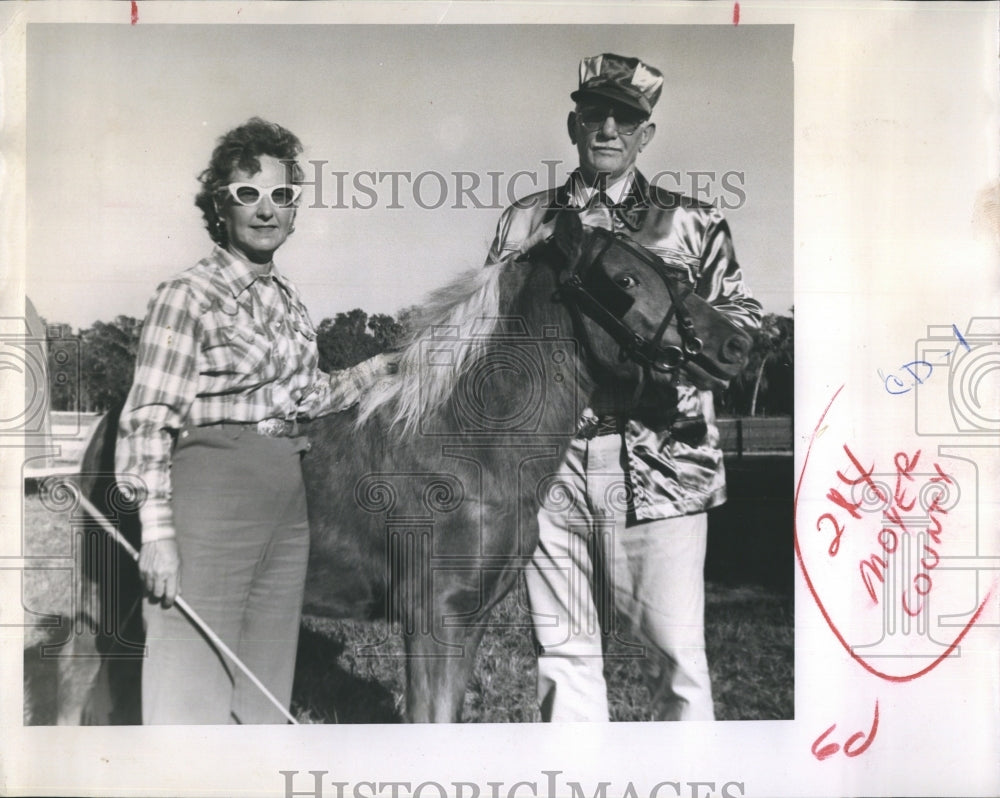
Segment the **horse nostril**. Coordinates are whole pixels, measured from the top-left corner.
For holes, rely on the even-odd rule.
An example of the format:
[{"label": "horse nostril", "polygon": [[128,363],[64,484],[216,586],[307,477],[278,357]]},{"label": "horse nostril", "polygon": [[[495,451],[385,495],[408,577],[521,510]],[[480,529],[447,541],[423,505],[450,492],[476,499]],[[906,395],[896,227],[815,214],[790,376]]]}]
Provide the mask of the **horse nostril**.
[{"label": "horse nostril", "polygon": [[720,350],[720,359],[726,363],[741,363],[747,361],[749,357],[750,347],[750,342],[746,337],[739,335],[733,335],[724,341]]}]

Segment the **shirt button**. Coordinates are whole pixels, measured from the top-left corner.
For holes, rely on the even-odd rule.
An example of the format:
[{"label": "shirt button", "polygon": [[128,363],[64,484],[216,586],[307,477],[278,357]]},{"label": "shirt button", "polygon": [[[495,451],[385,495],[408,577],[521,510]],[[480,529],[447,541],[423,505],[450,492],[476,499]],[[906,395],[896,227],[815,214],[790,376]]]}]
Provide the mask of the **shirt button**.
[{"label": "shirt button", "polygon": [[186,438],[190,436],[190,431],[185,429],[180,434],[182,438]]}]

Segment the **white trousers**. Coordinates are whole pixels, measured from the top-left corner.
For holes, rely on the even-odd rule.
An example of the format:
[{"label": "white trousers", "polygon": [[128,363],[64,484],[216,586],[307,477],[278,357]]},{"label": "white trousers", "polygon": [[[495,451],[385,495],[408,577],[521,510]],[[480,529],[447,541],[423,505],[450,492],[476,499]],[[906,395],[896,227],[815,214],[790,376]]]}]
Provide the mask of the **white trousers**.
[{"label": "white trousers", "polygon": [[609,715],[601,632],[626,642],[625,655],[640,657],[651,699],[650,714],[653,720],[714,720],[714,713],[704,639],[704,566],[707,538],[707,515],[703,513],[626,525],[627,500],[621,435],[607,435],[574,441],[538,515],[541,540],[525,576],[538,648],[538,699],[544,721],[608,721]]}]

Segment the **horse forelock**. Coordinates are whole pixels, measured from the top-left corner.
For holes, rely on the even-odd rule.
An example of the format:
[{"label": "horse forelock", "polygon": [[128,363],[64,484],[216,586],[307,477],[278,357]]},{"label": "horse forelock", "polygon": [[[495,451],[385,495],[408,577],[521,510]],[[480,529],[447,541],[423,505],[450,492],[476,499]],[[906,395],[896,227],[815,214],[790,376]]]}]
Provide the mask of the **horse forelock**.
[{"label": "horse forelock", "polygon": [[505,270],[511,267],[506,262],[466,272],[454,281],[431,295],[413,321],[411,336],[401,354],[397,375],[382,381],[361,399],[356,425],[364,425],[379,409],[384,409],[392,427],[398,429],[402,437],[419,429],[421,420],[438,408],[449,398],[461,376],[484,351],[502,316],[500,282]]}]

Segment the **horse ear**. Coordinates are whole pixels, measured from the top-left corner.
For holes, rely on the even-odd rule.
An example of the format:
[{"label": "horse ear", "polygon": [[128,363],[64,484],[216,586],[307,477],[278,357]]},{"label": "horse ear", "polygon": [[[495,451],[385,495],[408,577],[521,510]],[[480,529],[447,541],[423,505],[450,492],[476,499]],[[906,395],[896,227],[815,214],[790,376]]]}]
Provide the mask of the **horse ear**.
[{"label": "horse ear", "polygon": [[579,256],[582,248],[583,232],[582,225],[578,213],[573,209],[560,209],[556,214],[553,240],[559,250],[569,262],[575,263]]}]

